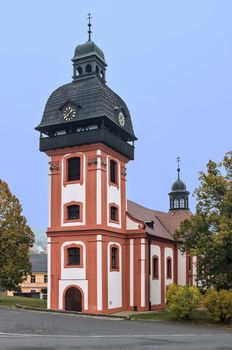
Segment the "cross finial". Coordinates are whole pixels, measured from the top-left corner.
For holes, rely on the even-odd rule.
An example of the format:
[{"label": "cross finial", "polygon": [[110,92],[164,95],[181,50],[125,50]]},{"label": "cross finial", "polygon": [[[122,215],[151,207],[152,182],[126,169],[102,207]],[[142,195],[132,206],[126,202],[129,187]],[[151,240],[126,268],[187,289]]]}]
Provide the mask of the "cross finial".
[{"label": "cross finial", "polygon": [[178,156],[176,160],[177,162],[178,168],[177,169],[178,175],[178,179],[180,179],[180,160],[181,160],[179,156]]},{"label": "cross finial", "polygon": [[91,41],[91,33],[92,33],[91,29],[92,23],[91,25],[91,20],[92,18],[91,13],[89,13],[87,18],[89,22],[88,23],[89,30],[88,31],[89,38],[88,36],[88,41]]}]

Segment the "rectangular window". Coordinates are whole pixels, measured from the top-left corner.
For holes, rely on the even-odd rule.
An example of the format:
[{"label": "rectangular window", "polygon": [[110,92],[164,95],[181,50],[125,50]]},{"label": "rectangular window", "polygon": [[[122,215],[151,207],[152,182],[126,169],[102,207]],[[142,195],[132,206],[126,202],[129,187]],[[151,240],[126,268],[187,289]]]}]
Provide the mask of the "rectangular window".
[{"label": "rectangular window", "polygon": [[67,180],[70,181],[79,181],[80,179],[80,170],[81,172],[80,165],[80,157],[74,157],[76,158],[72,158],[68,159],[67,164],[68,162],[68,173]]},{"label": "rectangular window", "polygon": [[118,248],[114,247],[112,247],[111,250],[111,268],[113,269],[117,269],[118,267]]},{"label": "rectangular window", "polygon": [[68,214],[67,216],[68,220],[75,220],[75,219],[79,220],[80,218],[80,206],[78,205],[71,205],[67,207]]},{"label": "rectangular window", "polygon": [[114,206],[111,206],[110,209],[110,216],[112,221],[118,221],[118,208]]},{"label": "rectangular window", "polygon": [[44,275],[44,283],[47,283],[47,275]]},{"label": "rectangular window", "polygon": [[110,182],[114,184],[117,184],[117,164],[114,160],[110,160]]},{"label": "rectangular window", "polygon": [[80,265],[80,248],[68,248],[68,264],[71,265]]},{"label": "rectangular window", "polygon": [[31,283],[35,283],[36,279],[36,276],[35,275],[31,275]]}]

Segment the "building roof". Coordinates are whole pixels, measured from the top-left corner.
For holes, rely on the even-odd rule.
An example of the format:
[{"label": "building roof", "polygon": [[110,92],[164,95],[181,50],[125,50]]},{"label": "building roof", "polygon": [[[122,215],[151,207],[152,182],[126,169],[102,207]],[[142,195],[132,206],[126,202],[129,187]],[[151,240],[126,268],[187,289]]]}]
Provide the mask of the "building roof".
[{"label": "building roof", "polygon": [[[99,118],[105,117],[115,125],[118,129],[127,134],[128,139],[132,140],[136,139],[133,128],[129,111],[124,101],[99,78],[94,73],[88,77],[84,77],[73,82],[62,86],[55,90],[48,99],[46,104],[41,123],[35,128],[42,132],[50,127],[56,127],[59,125],[69,124],[91,120],[96,120]],[[70,121],[64,121],[61,110],[64,105],[69,102],[71,102],[78,106],[77,117]],[[119,110],[123,110],[125,117],[125,125],[122,127],[119,123],[118,116]]]},{"label": "building roof", "polygon": [[46,253],[34,254],[36,253],[31,253],[30,256],[30,261],[32,265],[32,273],[40,272],[43,273],[47,273],[47,255]]},{"label": "building roof", "polygon": [[172,211],[168,212],[168,213],[147,208],[140,205],[132,201],[128,200],[127,203],[127,212],[134,218],[145,223],[153,220],[154,224],[153,228],[146,226],[146,231],[147,233],[157,237],[172,240],[174,240],[173,237],[174,232],[179,228],[181,221],[188,219],[193,214],[188,210],[184,210]]}]

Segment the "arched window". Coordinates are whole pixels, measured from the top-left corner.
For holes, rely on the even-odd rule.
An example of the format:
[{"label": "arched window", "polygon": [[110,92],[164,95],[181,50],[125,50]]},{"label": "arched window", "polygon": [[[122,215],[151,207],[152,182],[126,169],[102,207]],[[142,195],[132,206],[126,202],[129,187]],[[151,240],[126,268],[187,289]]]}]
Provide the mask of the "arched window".
[{"label": "arched window", "polygon": [[76,71],[77,75],[82,75],[83,71],[82,67],[78,66]]},{"label": "arched window", "polygon": [[100,67],[96,66],[96,73],[99,74],[99,68]]},{"label": "arched window", "polygon": [[102,69],[100,73],[101,78],[104,78],[104,71]]},{"label": "arched window", "polygon": [[178,199],[174,199],[174,208],[179,208],[179,204]]},{"label": "arched window", "polygon": [[153,279],[159,279],[159,260],[158,256],[154,256],[152,260],[153,264],[152,262],[153,275]]},{"label": "arched window", "polygon": [[90,73],[92,70],[92,68],[90,64],[89,63],[86,67],[86,73]]},{"label": "arched window", "polygon": [[118,269],[119,265],[118,267],[118,248],[116,247],[112,247],[111,250],[111,268],[114,269]]},{"label": "arched window", "polygon": [[68,162],[68,173],[67,180],[70,181],[80,180],[80,157],[75,157],[73,158],[69,158],[67,162]]},{"label": "arched window", "polygon": [[166,262],[166,275],[167,279],[171,279],[172,277],[172,261],[171,257],[167,257]]},{"label": "arched window", "polygon": [[80,265],[80,248],[74,247],[72,247],[67,249],[68,253],[68,265]]},{"label": "arched window", "polygon": [[74,219],[79,220],[80,218],[80,205],[70,205],[68,206],[67,207],[67,219],[70,220],[76,220]]},{"label": "arched window", "polygon": [[185,201],[182,197],[180,200],[180,208],[185,208]]}]

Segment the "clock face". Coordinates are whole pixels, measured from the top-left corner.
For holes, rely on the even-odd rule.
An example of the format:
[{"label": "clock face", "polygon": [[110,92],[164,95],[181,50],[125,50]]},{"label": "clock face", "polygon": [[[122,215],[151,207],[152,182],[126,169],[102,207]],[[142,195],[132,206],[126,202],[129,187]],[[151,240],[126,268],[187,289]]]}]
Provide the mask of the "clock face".
[{"label": "clock face", "polygon": [[120,125],[123,126],[125,125],[125,117],[123,113],[124,112],[120,112],[118,115],[118,120]]},{"label": "clock face", "polygon": [[76,108],[72,105],[68,105],[64,108],[63,112],[63,116],[64,120],[69,121],[75,118],[76,116]]}]

